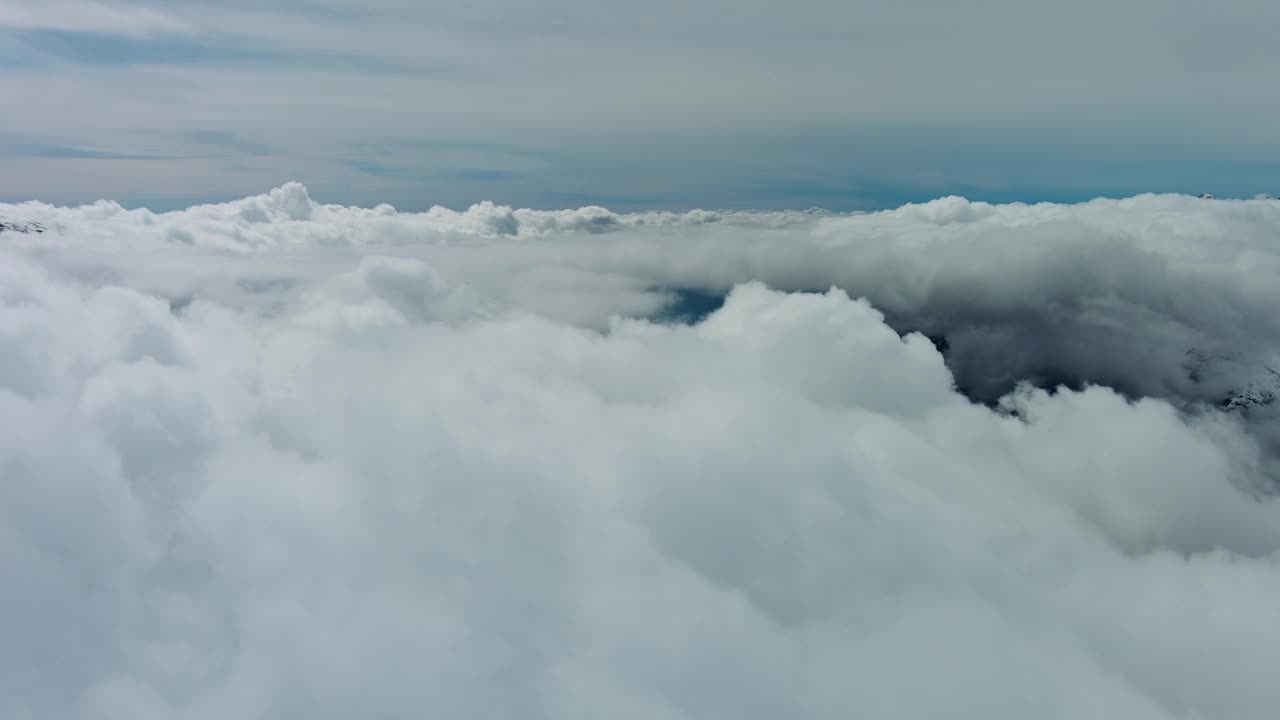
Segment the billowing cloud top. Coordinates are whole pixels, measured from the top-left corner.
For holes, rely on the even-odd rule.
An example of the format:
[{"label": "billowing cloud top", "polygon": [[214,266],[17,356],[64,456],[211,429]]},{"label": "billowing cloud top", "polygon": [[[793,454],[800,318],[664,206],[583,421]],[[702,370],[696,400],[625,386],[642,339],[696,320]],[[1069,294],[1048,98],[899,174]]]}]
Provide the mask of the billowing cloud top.
[{"label": "billowing cloud top", "polygon": [[257,197],[160,214],[104,202],[71,209],[30,202],[0,208],[0,573],[8,582],[0,608],[0,715],[17,718],[706,717],[1271,718],[1280,700],[1274,670],[1280,645],[1280,507],[1276,504],[1280,381],[1280,203],[1152,195],[1071,205],[987,205],[953,197],[879,213],[530,211],[489,204],[413,213],[318,204],[296,183]]}]

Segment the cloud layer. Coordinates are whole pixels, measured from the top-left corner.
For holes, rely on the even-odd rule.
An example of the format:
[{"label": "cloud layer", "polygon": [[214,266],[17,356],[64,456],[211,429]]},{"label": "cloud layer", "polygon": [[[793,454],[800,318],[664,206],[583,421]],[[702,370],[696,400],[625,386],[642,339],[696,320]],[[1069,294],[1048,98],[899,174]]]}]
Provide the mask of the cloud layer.
[{"label": "cloud layer", "polygon": [[[1274,497],[1277,434],[1267,384],[1280,342],[1274,314],[1280,203],[1149,196],[1079,205],[993,206],[951,198],[877,214],[687,212],[622,215],[597,207],[547,213],[487,205],[417,214],[321,205],[294,183],[258,197],[162,215],[105,202],[78,208],[0,205],[9,228],[39,223],[45,232],[0,231],[0,522],[0,574],[13,579],[0,604],[0,715],[17,718],[698,717],[1000,717],[1270,718],[1279,700],[1272,670],[1280,642],[1280,510]],[[704,319],[675,322],[691,294],[725,301]]]}]

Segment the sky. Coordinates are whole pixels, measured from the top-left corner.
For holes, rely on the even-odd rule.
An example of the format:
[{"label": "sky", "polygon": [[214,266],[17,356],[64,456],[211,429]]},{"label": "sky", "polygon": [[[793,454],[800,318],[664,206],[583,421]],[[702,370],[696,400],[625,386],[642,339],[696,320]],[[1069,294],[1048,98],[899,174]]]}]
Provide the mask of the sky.
[{"label": "sky", "polygon": [[474,0],[230,1],[5,0],[0,6],[0,91],[6,107],[0,130],[0,200],[76,204],[104,197],[158,211],[242,197],[300,180],[319,201],[423,210],[437,204],[459,208],[485,200],[521,207],[693,208],[882,208],[954,194],[985,201],[1071,201],[1163,191],[1238,197],[1280,193],[1280,96],[1271,91],[1280,62],[1280,6],[1261,0],[1126,0],[1059,3],[829,0],[769,1]]},{"label": "sky", "polygon": [[1147,195],[1074,204],[990,204],[951,197],[880,212],[529,210],[487,203],[419,213],[317,202],[301,183],[165,214],[104,201],[80,207],[0,203],[0,705],[5,720],[348,720],[352,718],[771,720],[782,718],[1272,720],[1280,703],[1280,315],[1280,200]]}]

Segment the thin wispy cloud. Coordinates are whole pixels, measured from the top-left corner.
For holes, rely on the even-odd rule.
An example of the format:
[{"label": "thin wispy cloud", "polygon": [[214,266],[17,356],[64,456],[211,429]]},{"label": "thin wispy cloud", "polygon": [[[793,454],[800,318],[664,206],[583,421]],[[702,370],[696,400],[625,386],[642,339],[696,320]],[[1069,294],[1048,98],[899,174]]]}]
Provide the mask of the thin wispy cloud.
[{"label": "thin wispy cloud", "polygon": [[196,34],[194,28],[178,14],[164,11],[164,4],[86,0],[8,0],[0,9],[0,27],[27,30],[61,31],[91,34],[102,34],[135,37]]},{"label": "thin wispy cloud", "polygon": [[[189,189],[217,196],[234,186],[241,195],[300,176],[318,196],[371,203],[386,199],[422,209],[438,202],[459,206],[485,199],[539,205],[541,192],[663,198],[664,204],[757,207],[781,203],[849,208],[890,205],[956,192],[997,199],[1083,198],[1155,190],[1252,197],[1274,173],[1280,158],[1274,127],[1280,110],[1270,86],[1280,13],[1271,3],[1078,3],[1050,6],[924,2],[904,6],[860,2],[643,4],[570,2],[405,3],[381,0],[356,6],[338,2],[8,3],[0,15],[9,67],[0,80],[3,95],[22,98],[3,129],[7,144],[90,145],[133,156],[157,123],[176,130],[258,134],[279,156],[237,180],[229,163],[193,168]],[[423,143],[503,143],[545,153],[550,181],[511,176],[498,183],[430,173],[382,180],[361,176],[339,161],[370,142],[395,148],[405,165],[431,169],[442,160]],[[96,189],[55,166],[23,165],[21,180],[6,179],[0,195],[81,201]],[[144,167],[114,166],[130,184],[160,195],[168,185]],[[803,178],[761,189],[759,175]],[[54,176],[69,178],[52,197]]]}]

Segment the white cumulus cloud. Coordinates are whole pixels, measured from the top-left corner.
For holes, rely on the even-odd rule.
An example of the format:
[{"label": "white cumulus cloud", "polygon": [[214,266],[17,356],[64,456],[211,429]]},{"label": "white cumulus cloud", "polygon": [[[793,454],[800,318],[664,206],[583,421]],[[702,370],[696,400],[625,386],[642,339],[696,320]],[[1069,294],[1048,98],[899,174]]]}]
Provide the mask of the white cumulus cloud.
[{"label": "white cumulus cloud", "polygon": [[33,203],[0,206],[0,216],[45,232],[0,231],[0,576],[0,715],[17,718],[710,717],[1271,718],[1280,699],[1273,673],[1280,641],[1280,507],[1275,499],[1276,421],[1267,383],[1280,341],[1274,314],[1280,203],[1149,196],[1079,205],[993,206],[953,198],[876,214],[690,212],[621,214],[594,207],[548,213],[488,205],[414,213],[322,205],[293,183],[261,196],[162,215],[105,202],[73,209]]}]

